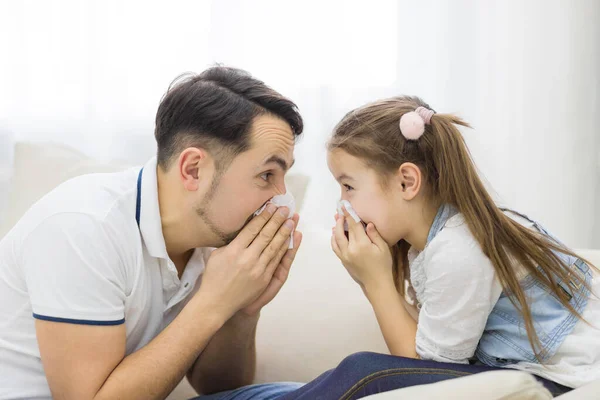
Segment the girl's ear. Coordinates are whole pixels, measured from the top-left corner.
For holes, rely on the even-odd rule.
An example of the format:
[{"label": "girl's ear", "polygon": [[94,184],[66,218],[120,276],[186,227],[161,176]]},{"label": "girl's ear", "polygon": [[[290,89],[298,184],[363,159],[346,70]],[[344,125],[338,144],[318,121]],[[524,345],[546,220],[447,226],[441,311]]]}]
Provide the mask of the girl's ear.
[{"label": "girl's ear", "polygon": [[403,163],[398,169],[395,179],[396,181],[397,189],[401,191],[403,199],[407,200],[411,200],[417,196],[420,190],[422,183],[422,175],[418,166],[412,163]]}]

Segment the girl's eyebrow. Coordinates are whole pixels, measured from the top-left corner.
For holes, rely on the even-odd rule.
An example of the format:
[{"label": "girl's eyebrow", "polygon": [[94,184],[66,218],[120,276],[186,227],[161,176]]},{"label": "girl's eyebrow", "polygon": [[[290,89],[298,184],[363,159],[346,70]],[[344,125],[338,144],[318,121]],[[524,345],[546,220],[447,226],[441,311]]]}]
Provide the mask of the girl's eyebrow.
[{"label": "girl's eyebrow", "polygon": [[346,174],[342,174],[337,177],[338,182],[339,181],[340,181],[344,179],[353,181],[354,179]]}]

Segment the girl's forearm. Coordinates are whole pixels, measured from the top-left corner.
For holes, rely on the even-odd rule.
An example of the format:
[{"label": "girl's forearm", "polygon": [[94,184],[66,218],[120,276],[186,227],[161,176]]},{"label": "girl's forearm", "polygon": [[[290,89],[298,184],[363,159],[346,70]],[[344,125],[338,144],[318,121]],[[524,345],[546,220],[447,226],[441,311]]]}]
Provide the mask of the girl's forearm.
[{"label": "girl's forearm", "polygon": [[[365,293],[373,308],[385,341],[389,350],[392,355],[413,358],[418,358],[415,342],[416,338],[417,324],[416,320],[410,314],[405,306],[406,302],[397,291],[393,283],[384,284],[377,287],[365,288]],[[406,306],[411,307],[408,303]]]}]

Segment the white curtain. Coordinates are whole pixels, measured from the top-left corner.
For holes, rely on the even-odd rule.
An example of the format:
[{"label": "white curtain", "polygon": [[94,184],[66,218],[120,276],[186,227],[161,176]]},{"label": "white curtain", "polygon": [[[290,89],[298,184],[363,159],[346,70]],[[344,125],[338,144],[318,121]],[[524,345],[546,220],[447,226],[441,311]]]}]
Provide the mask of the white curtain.
[{"label": "white curtain", "polygon": [[84,1],[76,0],[34,1],[0,0],[0,186],[4,192],[10,175],[10,149],[14,140],[49,140],[63,142],[96,157],[125,159],[139,164],[154,153],[153,122],[159,100],[173,78],[186,71],[199,71],[216,62],[245,68],[297,102],[306,121],[306,132],[296,151],[297,171],[312,177],[303,214],[305,229],[329,229],[339,191],[326,169],[324,144],[334,124],[351,108],[380,97],[403,93],[420,95],[438,111],[460,113],[475,127],[464,133],[484,177],[503,202],[537,218],[571,246],[600,248],[600,97],[600,2],[596,0],[426,0],[317,1],[239,0],[150,2],[146,1]]}]

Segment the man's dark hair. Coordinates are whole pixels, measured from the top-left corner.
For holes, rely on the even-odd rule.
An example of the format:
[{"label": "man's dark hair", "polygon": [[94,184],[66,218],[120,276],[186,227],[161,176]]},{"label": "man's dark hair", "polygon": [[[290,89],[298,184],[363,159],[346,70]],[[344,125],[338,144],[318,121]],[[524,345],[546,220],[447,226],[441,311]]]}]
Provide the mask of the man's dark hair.
[{"label": "man's dark hair", "polygon": [[272,89],[245,71],[231,67],[215,66],[199,74],[185,74],[174,80],[162,100],[157,111],[155,134],[158,147],[157,162],[163,169],[167,170],[174,156],[187,147],[204,147],[216,158],[219,167],[250,147],[250,130],[254,118],[261,115],[268,114],[281,118],[289,124],[295,137],[301,135],[303,128],[303,122],[297,107],[293,102]]}]

